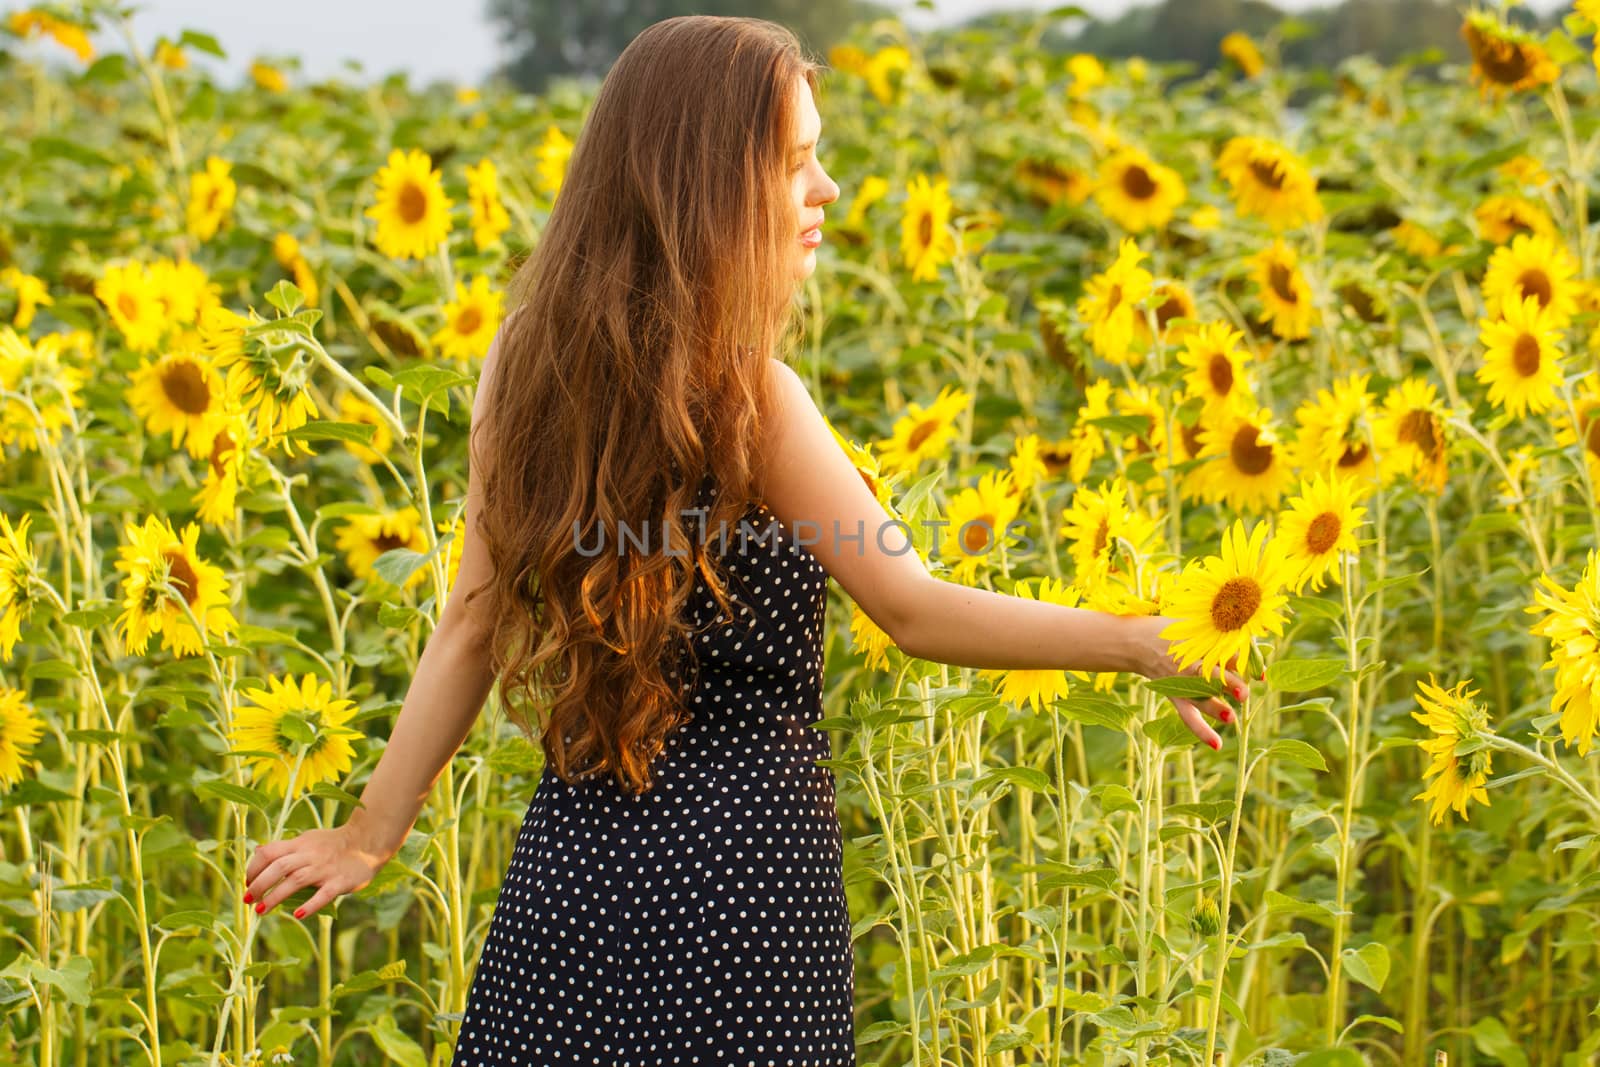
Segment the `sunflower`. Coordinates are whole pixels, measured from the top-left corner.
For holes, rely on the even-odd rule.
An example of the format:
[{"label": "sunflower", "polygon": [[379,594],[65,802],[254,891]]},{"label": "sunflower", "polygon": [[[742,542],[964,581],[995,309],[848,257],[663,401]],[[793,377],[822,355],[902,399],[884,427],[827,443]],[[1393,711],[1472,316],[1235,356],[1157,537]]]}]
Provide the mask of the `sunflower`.
[{"label": "sunflower", "polygon": [[1336,584],[1341,580],[1340,572],[1341,552],[1354,554],[1359,550],[1354,530],[1364,522],[1365,508],[1356,505],[1360,489],[1353,480],[1342,478],[1326,478],[1318,472],[1302,484],[1299,495],[1292,497],[1277,522],[1277,536],[1283,541],[1286,561],[1294,573],[1291,586],[1298,595],[1309,585],[1313,591],[1320,591],[1329,578]]},{"label": "sunflower", "polygon": [[1086,292],[1077,302],[1077,314],[1088,324],[1090,342],[1096,353],[1111,363],[1136,363],[1140,360],[1132,348],[1135,330],[1134,324],[1143,313],[1141,305],[1152,293],[1153,276],[1139,265],[1144,256],[1133,238],[1124,238],[1119,242],[1117,258],[1104,273],[1094,275],[1085,286]]},{"label": "sunflower", "polygon": [[1422,260],[1430,260],[1441,255],[1442,247],[1440,240],[1422,226],[1413,220],[1405,219],[1390,228],[1388,232],[1398,246],[1409,255]]},{"label": "sunflower", "polygon": [[256,86],[269,93],[282,93],[288,90],[287,79],[283,73],[271,64],[259,59],[252,62],[249,72]]},{"label": "sunflower", "polygon": [[558,126],[551,124],[547,128],[543,141],[535,150],[536,170],[541,190],[554,202],[564,182],[575,145]]},{"label": "sunflower", "polygon": [[1316,189],[1316,181],[1297,156],[1272,140],[1248,136],[1235,136],[1227,142],[1219,155],[1217,168],[1229,185],[1241,216],[1260,216],[1275,230],[1288,229],[1322,217],[1323,211]]},{"label": "sunflower", "polygon": [[1483,291],[1490,315],[1504,315],[1506,307],[1528,296],[1535,297],[1552,328],[1563,328],[1569,324],[1577,309],[1580,284],[1575,279],[1578,269],[1576,260],[1563,244],[1552,236],[1523,234],[1515,237],[1509,245],[1497,248],[1491,257],[1483,281]]},{"label": "sunflower", "polygon": [[1146,153],[1134,146],[1123,146],[1105,159],[1099,169],[1093,196],[1105,214],[1131,233],[1166,227],[1176,209],[1187,199],[1187,188],[1178,172],[1155,161]]},{"label": "sunflower", "polygon": [[1265,68],[1265,62],[1255,42],[1244,32],[1234,31],[1224,36],[1219,46],[1220,54],[1238,67],[1246,78],[1253,78]]},{"label": "sunflower", "polygon": [[0,685],[0,784],[7,788],[21,781],[32,749],[45,732],[45,724],[26,700],[26,695],[22,690]]},{"label": "sunflower", "polygon": [[1518,186],[1542,187],[1552,179],[1539,160],[1525,154],[1518,154],[1496,167],[1496,172]]},{"label": "sunflower", "polygon": [[14,527],[6,515],[0,513],[0,659],[10,662],[23,624],[30,618],[36,602],[33,583],[37,572],[36,562],[27,538],[32,516],[25,513]]},{"label": "sunflower", "polygon": [[213,435],[203,486],[191,499],[197,509],[197,517],[201,522],[218,527],[228,526],[236,516],[236,499],[239,489],[247,484],[246,470],[254,442],[249,417],[234,404],[226,404]]},{"label": "sunflower", "polygon": [[1583,382],[1573,397],[1573,418],[1562,418],[1557,425],[1555,443],[1567,449],[1580,451],[1583,462],[1587,465],[1591,487],[1600,490],[1600,379],[1591,374],[1584,377]]},{"label": "sunflower", "polygon": [[1113,401],[1116,414],[1142,420],[1143,425],[1127,434],[1120,444],[1130,461],[1144,459],[1151,464],[1153,472],[1148,481],[1153,487],[1162,484],[1158,473],[1165,468],[1168,460],[1166,434],[1167,410],[1156,388],[1133,380],[1126,386],[1116,390]]},{"label": "sunflower", "polygon": [[1062,516],[1061,536],[1068,541],[1077,582],[1083,589],[1093,589],[1109,578],[1127,579],[1160,548],[1160,518],[1150,516],[1134,505],[1130,490],[1121,475],[1096,489],[1080,485]]},{"label": "sunflower", "polygon": [[1039,458],[1049,476],[1058,477],[1064,472],[1071,481],[1080,482],[1085,478],[1094,460],[1107,452],[1107,445],[1104,432],[1094,423],[1094,419],[1110,415],[1109,402],[1113,385],[1107,380],[1101,379],[1090,384],[1085,391],[1085,403],[1081,405],[1067,437],[1040,446]]},{"label": "sunflower", "polygon": [[140,354],[157,348],[168,326],[157,289],[140,263],[108,266],[94,285],[94,294],[105,307],[129,349]]},{"label": "sunflower", "polygon": [[210,453],[222,404],[222,381],[209,360],[195,346],[184,345],[171,349],[154,361],[147,359],[132,375],[132,382],[125,392],[127,401],[152,434],[171,433],[171,446],[175,449],[183,443],[191,455],[199,459]]},{"label": "sunflower", "polygon": [[[384,581],[373,566],[376,559],[384,553],[396,549],[404,549],[423,554],[429,549],[422,528],[420,512],[414,507],[408,506],[399,510],[376,514],[351,516],[337,531],[336,546],[345,553],[347,563],[356,577],[375,582]],[[407,579],[404,587],[409,588],[422,581],[428,568],[418,567]]]},{"label": "sunflower", "polygon": [[59,44],[73,52],[85,64],[94,58],[95,50],[83,27],[59,18],[39,9],[27,9],[13,12],[8,16],[8,28],[17,36],[27,38],[37,34],[49,36]]},{"label": "sunflower", "polygon": [[880,460],[887,471],[913,474],[927,460],[944,454],[955,431],[955,419],[966,410],[972,398],[965,391],[947,384],[927,408],[916,402],[909,403],[906,413],[895,422],[891,438],[879,444]]},{"label": "sunflower", "polygon": [[1429,728],[1434,736],[1418,744],[1432,755],[1432,762],[1424,773],[1424,779],[1437,776],[1427,788],[1413,798],[1429,800],[1431,822],[1439,825],[1452,807],[1466,819],[1468,802],[1474,799],[1486,805],[1490,802],[1484,785],[1491,773],[1491,751],[1483,742],[1483,735],[1489,733],[1487,710],[1472,699],[1479,691],[1466,688],[1471,680],[1464,680],[1447,690],[1441,688],[1431,672],[1427,682],[1419,680],[1416,700],[1424,711],[1411,713],[1414,718]]},{"label": "sunflower", "polygon": [[188,55],[181,46],[164,37],[157,40],[151,58],[164,69],[176,71],[187,69],[189,65],[189,59]]},{"label": "sunflower", "polygon": [[1537,234],[1553,236],[1558,232],[1553,220],[1542,206],[1521,196],[1509,195],[1495,195],[1485,198],[1473,211],[1481,238],[1497,245],[1503,245],[1519,234]]},{"label": "sunflower", "polygon": [[452,201],[445,196],[440,173],[433,169],[429,156],[416,148],[406,152],[394,148],[375,178],[377,203],[363,213],[377,223],[375,242],[384,254],[396,259],[422,258],[434,251],[449,236]]},{"label": "sunflower", "polygon": [[1532,34],[1502,22],[1491,13],[1475,11],[1468,14],[1460,30],[1472,53],[1472,75],[1483,96],[1496,96],[1534,88],[1555,81],[1560,69]]},{"label": "sunflower", "polygon": [[1160,635],[1172,641],[1170,653],[1182,669],[1199,662],[1203,677],[1221,677],[1224,666],[1236,662],[1243,667],[1256,639],[1281,633],[1287,620],[1283,610],[1288,598],[1283,589],[1292,574],[1278,542],[1267,538],[1267,523],[1259,523],[1247,534],[1242,521],[1236,520],[1223,535],[1220,555],[1187,562],[1162,610],[1176,618]]},{"label": "sunflower", "polygon": [[[1061,669],[1036,669],[1019,668],[1006,670],[979,670],[977,676],[994,684],[997,696],[1019,708],[1031,708],[1036,712],[1043,711],[1055,701],[1066,696],[1069,688],[1068,672]],[[1038,579],[1036,592],[1026,579],[1013,585],[1012,594],[1022,599],[1076,608],[1079,600],[1077,592],[1054,578],[1045,577]]]},{"label": "sunflower", "polygon": [[221,286],[210,280],[205,271],[191,260],[174,261],[166,257],[159,257],[146,266],[146,276],[169,324],[177,326],[194,326],[206,309],[221,305]]},{"label": "sunflower", "polygon": [[1189,333],[1184,342],[1185,348],[1177,356],[1180,363],[1189,369],[1184,378],[1191,395],[1202,397],[1207,407],[1218,407],[1254,398],[1245,353],[1240,347],[1244,335],[1221,320],[1204,324]]},{"label": "sunflower", "polygon": [[1103,65],[1095,55],[1088,53],[1076,53],[1069,57],[1066,64],[1067,71],[1072,80],[1066,89],[1070,98],[1079,99],[1086,97],[1094,90],[1104,85],[1107,79],[1107,74]]},{"label": "sunflower", "polygon": [[1366,483],[1376,476],[1377,468],[1371,441],[1371,419],[1373,400],[1366,387],[1371,374],[1352,374],[1334,382],[1332,390],[1320,387],[1315,398],[1304,403],[1297,409],[1296,464],[1310,471],[1323,472]]},{"label": "sunflower", "polygon": [[1438,399],[1435,387],[1423,379],[1412,377],[1404,380],[1385,395],[1382,410],[1376,413],[1373,426],[1379,460],[1381,476],[1387,481],[1399,476],[1413,476],[1418,486],[1439,493],[1446,482],[1446,460],[1448,448],[1446,410]]},{"label": "sunflower", "polygon": [[231,175],[231,163],[215,156],[208,156],[204,169],[191,175],[189,183],[189,196],[187,204],[187,227],[190,234],[201,242],[213,238],[231,210],[236,199],[237,187]]},{"label": "sunflower", "polygon": [[947,508],[948,524],[942,548],[943,555],[956,560],[952,568],[954,581],[970,584],[979,566],[990,560],[991,554],[1009,540],[1009,527],[1018,515],[1020,501],[1008,471],[992,471],[981,478],[977,486],[964,488],[955,495]]},{"label": "sunflower", "polygon": [[23,451],[38,450],[40,434],[54,446],[60,443],[63,431],[76,421],[71,409],[84,407],[81,390],[87,379],[86,370],[63,359],[69,337],[59,333],[46,334],[31,344],[9,326],[0,327],[0,387],[27,398],[27,403],[8,397],[0,400],[0,444],[15,444]]},{"label": "sunflower", "polygon": [[846,228],[857,229],[865,226],[867,209],[887,195],[891,188],[889,182],[879,175],[867,175],[860,183],[843,224]]},{"label": "sunflower", "polygon": [[1273,244],[1250,258],[1259,298],[1273,334],[1287,340],[1306,338],[1319,316],[1313,304],[1309,286],[1298,268],[1298,256],[1294,249],[1277,239]]},{"label": "sunflower", "polygon": [[0,287],[10,288],[15,294],[16,305],[11,324],[24,332],[29,328],[39,306],[53,306],[54,300],[49,293],[47,284],[38,277],[24,273],[14,266],[7,266],[0,270]]},{"label": "sunflower", "polygon": [[851,648],[863,654],[866,666],[871,669],[888,671],[891,665],[887,653],[888,648],[895,647],[891,637],[875,623],[859,606],[852,603],[850,624]]},{"label": "sunflower", "polygon": [[1575,0],[1574,11],[1588,21],[1591,30],[1595,31],[1592,41],[1592,60],[1598,72],[1600,72],[1600,0]]},{"label": "sunflower", "polygon": [[445,325],[431,336],[431,340],[447,358],[469,360],[485,356],[499,326],[503,311],[503,294],[497,290],[491,290],[487,276],[479,275],[473,278],[470,289],[455,281],[455,299],[444,306]]},{"label": "sunflower", "polygon": [[237,707],[229,740],[252,767],[252,777],[280,796],[291,792],[298,797],[322,782],[334,782],[352,768],[355,752],[352,742],[363,735],[346,725],[359,710],[351,700],[332,698],[332,685],[307,673],[297,682],[292,675],[267,678],[267,689],[248,687],[242,693],[254,703]]},{"label": "sunflower", "polygon": [[1248,408],[1221,409],[1208,419],[1200,432],[1201,458],[1207,461],[1196,468],[1209,499],[1223,501],[1237,510],[1275,508],[1292,479],[1288,443],[1282,440],[1276,430],[1271,409],[1263,406],[1252,411]]},{"label": "sunflower", "polygon": [[468,199],[470,211],[470,223],[476,249],[482,251],[494,246],[510,225],[509,216],[500,198],[496,166],[490,159],[484,158],[476,166],[470,165],[465,168],[468,187]]},{"label": "sunflower", "polygon": [[258,324],[253,315],[248,319],[220,306],[204,312],[198,329],[201,348],[212,357],[215,369],[226,374],[225,386],[229,394],[256,414],[256,434],[264,443],[276,443],[292,455],[297,447],[309,456],[313,450],[304,441],[298,442],[288,433],[304,424],[318,412],[309,391],[311,360],[298,345],[293,345],[293,357],[280,361],[275,351],[280,344],[292,344],[292,337],[269,335],[248,340],[242,335],[246,328]]},{"label": "sunflower", "polygon": [[1504,317],[1497,320],[1481,319],[1479,341],[1486,346],[1483,364],[1474,376],[1487,387],[1490,402],[1519,418],[1528,412],[1542,412],[1556,405],[1562,376],[1559,330],[1540,306],[1537,298],[1531,295],[1504,308]]},{"label": "sunflower", "polygon": [[[1081,204],[1093,193],[1094,181],[1084,172],[1058,160],[1023,157],[1016,162],[1014,170],[1017,183],[1042,208],[1061,203]],[[851,218],[856,214],[853,204]]]},{"label": "sunflower", "polygon": [[161,588],[162,579],[168,580],[209,637],[236,629],[237,623],[228,606],[230,595],[228,582],[221,568],[200,558],[197,551],[198,525],[189,522],[180,536],[166,520],[151,514],[142,525],[125,524],[124,531],[127,543],[120,546],[116,569],[127,572],[121,584],[123,610],[117,621],[129,650],[143,656],[151,634],[162,634],[162,647],[180,657],[201,653],[205,643],[178,600]]},{"label": "sunflower", "polygon": [[464,545],[465,531],[465,513],[457,515],[450,520],[436,523],[436,530],[441,540],[448,536],[451,541],[440,551],[445,563],[446,580],[445,591],[447,595],[452,591],[458,575]]},{"label": "sunflower", "polygon": [[902,220],[901,249],[906,267],[911,269],[913,281],[930,281],[936,278],[938,267],[952,258],[955,251],[955,241],[949,225],[952,209],[947,179],[941,177],[931,185],[926,176],[918,173],[908,185]]},{"label": "sunflower", "polygon": [[824,420],[835,440],[850,460],[868,489],[880,505],[891,515],[896,515],[896,510],[893,504],[893,492],[886,478],[886,472],[880,468],[878,458],[874,455],[871,444],[861,445],[846,437],[824,416]]},{"label": "sunflower", "polygon": [[[1196,327],[1192,324],[1197,312],[1194,296],[1182,285],[1171,280],[1155,284],[1148,302],[1153,307],[1157,336],[1161,342],[1175,344],[1185,339]],[[1134,329],[1141,347],[1148,347],[1151,341],[1149,324],[1145,316],[1136,316]]]},{"label": "sunflower", "polygon": [[1572,589],[1566,589],[1547,574],[1541,574],[1535,593],[1535,603],[1525,609],[1528,613],[1542,616],[1530,632],[1551,640],[1551,655],[1544,669],[1556,669],[1556,688],[1551,709],[1559,714],[1563,738],[1568,746],[1577,745],[1579,756],[1586,758],[1600,729],[1600,557],[1590,548],[1581,577]]},{"label": "sunflower", "polygon": [[912,67],[911,53],[904,47],[899,45],[886,45],[866,60],[861,72],[875,98],[886,107],[895,102],[899,80],[894,75],[904,76]]},{"label": "sunflower", "polygon": [[346,449],[358,458],[364,466],[378,466],[392,445],[392,436],[388,424],[368,403],[348,390],[338,396],[338,419],[342,422],[374,426],[374,431],[369,445],[354,441],[343,442]]},{"label": "sunflower", "polygon": [[299,241],[289,232],[278,232],[273,239],[273,254],[278,263],[292,275],[295,286],[300,289],[306,306],[314,306],[318,303],[319,287],[309,263],[301,253]]},{"label": "sunflower", "polygon": [[1018,436],[1014,444],[1014,449],[1009,461],[1009,468],[1018,493],[1027,494],[1033,486],[1048,474],[1047,466],[1041,457],[1042,442],[1037,434],[1029,433]]}]

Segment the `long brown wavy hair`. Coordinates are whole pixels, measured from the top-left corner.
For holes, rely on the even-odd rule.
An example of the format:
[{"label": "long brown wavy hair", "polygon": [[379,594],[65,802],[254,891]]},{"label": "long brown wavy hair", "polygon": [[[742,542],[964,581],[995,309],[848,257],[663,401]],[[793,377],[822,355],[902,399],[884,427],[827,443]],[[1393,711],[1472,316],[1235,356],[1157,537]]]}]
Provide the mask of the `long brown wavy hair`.
[{"label": "long brown wavy hair", "polygon": [[[762,477],[757,431],[768,417],[767,360],[789,351],[799,332],[793,262],[800,223],[793,205],[789,164],[799,127],[791,96],[800,77],[816,92],[824,66],[807,58],[798,39],[782,25],[744,17],[686,16],[659,21],[635,36],[607,73],[579,135],[546,229],[512,280],[488,412],[471,433],[493,426],[479,522],[496,574],[468,596],[487,590],[493,662],[509,719],[543,746],[547,766],[568,782],[608,774],[634,794],[652,788],[651,764],[673,729],[690,717],[685,698],[694,664],[694,641],[682,612],[699,572],[729,619],[733,616],[711,545],[684,516],[708,474],[719,488],[702,529],[736,529]],[[649,537],[649,550],[618,552],[621,529]],[[670,551],[662,551],[662,525],[670,520]],[[548,712],[535,726],[528,708]]]}]

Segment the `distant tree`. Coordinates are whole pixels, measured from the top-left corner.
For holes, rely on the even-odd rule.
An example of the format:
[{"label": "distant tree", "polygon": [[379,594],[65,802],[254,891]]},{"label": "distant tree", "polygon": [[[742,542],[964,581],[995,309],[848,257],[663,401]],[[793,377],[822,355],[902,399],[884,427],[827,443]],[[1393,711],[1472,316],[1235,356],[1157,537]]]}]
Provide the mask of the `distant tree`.
[{"label": "distant tree", "polygon": [[490,22],[504,34],[512,56],[500,71],[521,90],[540,93],[554,76],[602,76],[625,46],[646,27],[665,18],[691,14],[738,15],[768,19],[790,27],[813,55],[822,56],[856,21],[892,13],[895,9],[865,0],[488,0],[486,13]]}]

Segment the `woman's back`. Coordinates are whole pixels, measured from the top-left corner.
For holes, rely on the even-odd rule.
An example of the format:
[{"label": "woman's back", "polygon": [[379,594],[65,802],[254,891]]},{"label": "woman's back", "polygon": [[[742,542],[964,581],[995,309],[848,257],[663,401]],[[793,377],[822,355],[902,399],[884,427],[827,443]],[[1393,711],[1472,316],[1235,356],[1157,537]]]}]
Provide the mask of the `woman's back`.
[{"label": "woman's back", "polygon": [[[453,1064],[556,1063],[702,1063],[854,1065],[852,962],[833,774],[815,761],[831,755],[827,735],[809,724],[820,719],[827,572],[763,504],[752,502],[738,528],[704,530],[704,541],[722,560],[735,617],[729,620],[700,577],[688,604],[698,666],[686,679],[691,719],[670,734],[653,767],[656,784],[642,795],[627,794],[607,775],[570,784],[546,770],[525,816],[471,991]],[[702,486],[702,503],[717,491],[709,481]]]}]

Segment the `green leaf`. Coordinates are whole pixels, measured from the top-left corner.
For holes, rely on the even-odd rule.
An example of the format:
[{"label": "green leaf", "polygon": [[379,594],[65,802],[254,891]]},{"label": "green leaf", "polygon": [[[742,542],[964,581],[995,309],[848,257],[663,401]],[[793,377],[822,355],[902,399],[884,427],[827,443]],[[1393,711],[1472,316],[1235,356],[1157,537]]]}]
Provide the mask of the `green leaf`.
[{"label": "green leaf", "polygon": [[1390,959],[1387,947],[1382,942],[1370,942],[1357,949],[1346,948],[1343,954],[1344,966],[1352,978],[1376,992],[1381,992],[1390,970]]},{"label": "green leaf", "polygon": [[336,440],[369,445],[377,429],[375,425],[368,423],[341,422],[334,420],[314,420],[306,423],[288,432],[288,436],[297,440]]},{"label": "green leaf", "polygon": [[302,291],[287,279],[281,279],[265,296],[265,300],[271,305],[287,316],[292,316],[304,301],[304,295]]},{"label": "green leaf", "polygon": [[234,803],[243,804],[267,814],[272,806],[272,801],[265,793],[252,787],[242,786],[218,779],[200,781],[196,787],[197,791],[212,794]]},{"label": "green leaf", "polygon": [[1183,721],[1181,717],[1175,710],[1155,720],[1148,721],[1141,723],[1141,730],[1151,742],[1162,748],[1197,742],[1198,738]]},{"label": "green leaf", "polygon": [[1117,783],[1108,783],[1094,788],[1091,792],[1096,794],[1103,813],[1108,815],[1125,810],[1138,810],[1138,802],[1127,787]]},{"label": "green leaf", "polygon": [[59,659],[51,659],[37,662],[29,665],[23,672],[24,681],[31,681],[37,678],[59,678],[77,679],[82,677],[76,666],[68,661]]},{"label": "green leaf", "polygon": [[191,47],[221,59],[226,59],[226,53],[215,37],[208,33],[187,29],[182,32],[178,43],[183,46]]},{"label": "green leaf", "polygon": [[1509,1067],[1527,1067],[1528,1061],[1526,1054],[1511,1037],[1500,1020],[1492,1016],[1483,1016],[1476,1021],[1470,1031],[1475,1045],[1480,1052],[1497,1059]]},{"label": "green leaf", "polygon": [[984,774],[974,783],[976,788],[986,789],[1002,782],[1019,785],[1031,790],[1042,792],[1050,788],[1050,778],[1043,772],[1035,768],[1018,766],[1010,766],[992,770]]},{"label": "green leaf", "polygon": [[380,1049],[390,1061],[404,1067],[427,1067],[426,1059],[422,1048],[415,1040],[400,1030],[392,1017],[386,1015],[381,1017],[369,1030]]},{"label": "green leaf", "polygon": [[1306,742],[1290,738],[1280,738],[1272,743],[1267,752],[1268,758],[1277,757],[1284,758],[1315,771],[1324,771],[1328,769],[1324,758],[1318,750]]},{"label": "green leaf", "polygon": [[1266,672],[1266,680],[1270,688],[1278,691],[1299,692],[1315,690],[1330,684],[1342,676],[1346,666],[1345,661],[1335,658],[1291,659],[1280,660],[1269,665]]},{"label": "green leaf", "polygon": [[1062,714],[1072,720],[1102,727],[1124,733],[1138,712],[1130,706],[1102,695],[1073,693],[1057,706]]},{"label": "green leaf", "polygon": [[1221,695],[1224,687],[1220,680],[1210,680],[1192,676],[1178,675],[1152,679],[1144,679],[1143,684],[1152,691],[1165,696],[1200,699]]},{"label": "green leaf", "polygon": [[1370,1067],[1369,1061],[1353,1049],[1340,1047],[1320,1050],[1309,1053],[1294,1061],[1296,1067]]}]

